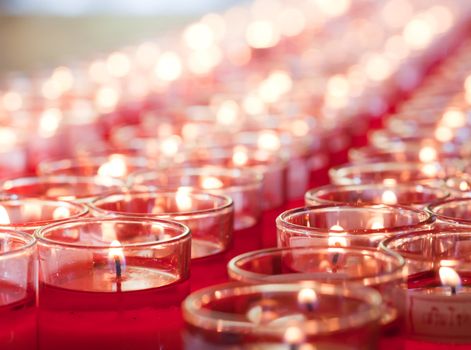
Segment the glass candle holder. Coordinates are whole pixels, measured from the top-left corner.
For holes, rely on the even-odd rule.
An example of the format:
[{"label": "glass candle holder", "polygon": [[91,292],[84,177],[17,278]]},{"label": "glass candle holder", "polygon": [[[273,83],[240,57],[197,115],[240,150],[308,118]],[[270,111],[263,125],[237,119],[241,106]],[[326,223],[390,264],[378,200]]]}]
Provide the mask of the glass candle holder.
[{"label": "glass candle holder", "polygon": [[54,223],[61,222],[85,216],[88,214],[88,209],[84,204],[65,201],[51,200],[31,198],[23,198],[19,199],[10,199],[0,200],[0,227],[20,230],[28,233],[33,234],[35,230],[43,226]]},{"label": "glass candle holder", "polygon": [[406,281],[407,276],[404,259],[396,253],[382,252],[374,248],[336,247],[320,246],[318,247],[274,248],[255,251],[240,255],[232,259],[228,265],[228,274],[232,279],[246,283],[278,283],[310,281],[335,284],[355,288],[361,286],[373,287],[381,293],[385,308],[381,323],[386,331],[397,330],[402,327],[403,308],[405,297],[401,284]]},{"label": "glass candle holder", "polygon": [[180,347],[179,330],[181,323],[179,305],[188,292],[188,283],[191,245],[190,230],[185,225],[171,221],[130,217],[126,218],[89,218],[46,226],[37,231],[40,276],[39,285],[39,323],[38,330],[39,347],[52,350],[68,348],[72,349],[137,348],[141,349],[176,348]]},{"label": "glass candle holder", "polygon": [[183,304],[183,313],[186,323],[185,348],[194,350],[207,349],[316,349],[322,350],[353,349],[376,349],[378,336],[378,326],[380,315],[381,298],[378,292],[372,289],[361,288],[352,290],[344,287],[311,283],[301,284],[277,284],[243,285],[236,283],[215,286],[198,291],[190,295]]},{"label": "glass candle holder", "polygon": [[443,179],[447,177],[452,176],[460,172],[462,165],[459,161],[451,160],[448,162],[430,162],[426,163],[416,162],[390,162],[378,163],[346,164],[330,169],[329,174],[330,179],[333,184],[342,185],[347,185],[369,183],[375,183],[394,184],[400,182],[413,182],[431,179]]},{"label": "glass candle holder", "polygon": [[84,176],[100,176],[124,179],[131,173],[139,170],[148,169],[157,165],[157,161],[148,158],[127,156],[120,154],[113,154],[108,156],[92,157],[85,157],[73,159],[67,159],[55,161],[45,161],[40,163],[37,168],[38,175],[61,175]]},{"label": "glass candle holder", "polygon": [[80,202],[88,202],[97,197],[106,193],[119,191],[126,185],[120,179],[96,176],[92,177],[68,176],[40,176],[38,177],[29,177],[9,179],[0,184],[0,191],[8,195],[18,198],[39,198]]},{"label": "glass candle holder", "polygon": [[471,197],[471,176],[467,174],[461,174],[457,176],[450,177],[444,180],[443,187],[451,191],[454,191],[454,197]]},{"label": "glass candle holder", "polygon": [[436,216],[436,226],[440,228],[445,227],[471,227],[471,219],[470,215],[471,211],[471,198],[457,198],[443,201],[429,205],[427,209],[431,214]]},{"label": "glass candle holder", "polygon": [[344,246],[377,247],[380,241],[384,238],[411,231],[418,231],[430,229],[435,220],[433,216],[427,212],[409,207],[399,206],[349,204],[351,205],[325,205],[292,209],[284,212],[276,219],[278,246],[283,247],[322,246]]},{"label": "glass candle holder", "polygon": [[0,257],[0,347],[3,349],[37,349],[36,294],[36,283],[37,279],[35,238],[23,232],[3,229],[0,229],[0,244],[1,248]]},{"label": "glass candle holder", "polygon": [[262,184],[262,176],[257,172],[252,171],[248,169],[227,169],[222,167],[210,166],[197,168],[171,168],[158,171],[143,171],[134,173],[130,179],[131,186],[139,190],[146,187],[162,189],[178,189],[199,190],[210,193],[227,195],[232,198],[234,205],[234,226],[235,230],[241,230],[255,225],[260,220],[262,204],[260,200]]},{"label": "glass candle holder", "polygon": [[309,190],[305,196],[305,202],[307,206],[330,204],[379,204],[412,206],[416,208],[423,208],[432,203],[450,198],[451,194],[445,189],[432,187],[411,183],[390,185],[378,184],[345,185],[329,185]]},{"label": "glass candle holder", "polygon": [[471,344],[470,324],[471,302],[471,231],[449,231],[445,230],[438,232],[415,232],[390,238],[380,243],[381,248],[401,254],[405,259],[408,270],[407,321],[407,328],[411,337],[429,342],[456,343]]},{"label": "glass candle holder", "polygon": [[198,167],[210,165],[231,168],[250,169],[254,171],[259,172],[262,176],[263,209],[268,210],[280,207],[285,203],[287,196],[287,163],[285,158],[262,149],[252,147],[240,146],[235,146],[231,147],[197,148],[188,152],[179,154],[175,158],[177,163],[183,167]]}]

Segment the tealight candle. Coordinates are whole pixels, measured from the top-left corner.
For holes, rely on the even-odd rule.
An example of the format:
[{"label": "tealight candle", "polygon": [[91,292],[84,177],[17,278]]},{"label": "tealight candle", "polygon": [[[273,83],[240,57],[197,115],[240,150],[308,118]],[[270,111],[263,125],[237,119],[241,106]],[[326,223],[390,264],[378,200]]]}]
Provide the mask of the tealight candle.
[{"label": "tealight candle", "polygon": [[413,230],[418,231],[430,229],[435,220],[433,216],[421,210],[405,206],[401,206],[357,204],[323,205],[302,208],[298,208],[287,210],[276,219],[278,246],[283,247],[318,246],[318,245],[376,247],[382,239]]},{"label": "tealight candle", "polygon": [[374,248],[336,247],[320,246],[317,247],[273,248],[246,253],[233,258],[228,265],[228,273],[232,279],[246,283],[271,283],[312,281],[335,284],[355,288],[359,286],[367,286],[375,288],[381,293],[385,307],[381,323],[388,335],[398,335],[393,331],[402,329],[405,298],[404,292],[401,288],[407,277],[404,260],[398,254],[381,252]]},{"label": "tealight candle", "polygon": [[84,202],[88,202],[94,198],[106,193],[118,191],[124,187],[125,183],[119,179],[113,178],[95,176],[91,177],[69,176],[65,175],[63,176],[45,176],[17,178],[7,180],[0,184],[0,191],[8,195],[18,198],[38,198]]},{"label": "tealight candle", "polygon": [[61,175],[84,176],[97,176],[118,178],[122,179],[126,179],[129,174],[138,170],[147,169],[156,165],[156,161],[148,158],[126,156],[122,154],[112,154],[108,156],[87,157],[54,161],[45,161],[40,163],[37,168],[38,175]]},{"label": "tealight candle", "polygon": [[16,199],[12,198],[10,199],[0,200],[0,227],[20,230],[28,233],[33,234],[35,230],[43,226],[54,223],[61,222],[85,216],[88,214],[88,209],[84,204],[68,202],[68,201],[51,200],[31,198],[24,198]]},{"label": "tealight candle", "polygon": [[181,346],[179,337],[180,319],[179,306],[188,291],[190,252],[190,231],[185,225],[171,221],[128,217],[72,220],[64,223],[50,225],[37,230],[40,277],[38,298],[39,302],[38,333],[39,347],[46,349],[84,349],[125,348],[136,347],[140,349],[177,348]]},{"label": "tealight candle", "polygon": [[0,277],[0,348],[10,350],[33,349],[37,349],[36,294],[36,279],[37,279],[35,247],[36,240],[32,236],[22,232],[10,230],[0,229],[0,248],[1,246],[0,259],[1,268]]},{"label": "tealight candle", "polygon": [[130,184],[137,190],[153,188],[169,190],[183,189],[204,191],[210,193],[227,195],[232,198],[234,205],[234,225],[233,246],[230,254],[236,255],[242,252],[261,248],[261,225],[262,203],[261,199],[262,179],[261,174],[249,169],[230,169],[214,166],[197,168],[174,168],[155,171],[147,171],[137,172],[130,177]]},{"label": "tealight candle", "polygon": [[[191,229],[192,235],[191,249],[192,263],[191,288],[196,289],[218,281],[223,282],[226,278],[224,252],[229,249],[232,242],[233,230],[233,200],[227,196],[180,189],[176,191],[131,192],[116,193],[100,197],[89,204],[92,214],[96,216],[131,216],[135,217],[168,219],[180,222],[186,225]],[[211,274],[206,273],[211,268]]]},{"label": "tealight candle", "polygon": [[429,179],[443,179],[456,174],[460,171],[462,166],[459,161],[451,159],[450,161],[424,163],[420,162],[392,162],[376,163],[346,164],[333,168],[329,169],[329,176],[333,184],[344,185],[370,183],[383,183],[385,184],[403,182],[414,182]]},{"label": "tealight candle", "polygon": [[451,343],[462,343],[471,344],[471,336],[469,332],[471,325],[471,266],[469,259],[471,236],[470,231],[444,231],[439,232],[415,232],[391,238],[381,242],[381,248],[399,253],[405,258],[408,269],[407,326],[409,335],[413,338],[424,341],[431,346],[431,342]]},{"label": "tealight candle", "polygon": [[300,350],[305,349],[334,350],[375,349],[377,344],[381,299],[378,292],[369,288],[348,289],[344,287],[308,282],[301,284],[274,284],[244,285],[233,283],[206,288],[190,295],[183,304],[183,312],[186,323],[185,349],[266,349]]},{"label": "tealight candle", "polygon": [[343,185],[329,185],[313,189],[306,192],[305,199],[306,205],[337,204],[349,203],[356,204],[360,203],[371,204],[382,204],[393,205],[397,204],[419,208],[423,208],[429,204],[449,198],[452,195],[445,189],[437,188],[411,183],[405,183],[403,184],[388,185],[382,184]]}]

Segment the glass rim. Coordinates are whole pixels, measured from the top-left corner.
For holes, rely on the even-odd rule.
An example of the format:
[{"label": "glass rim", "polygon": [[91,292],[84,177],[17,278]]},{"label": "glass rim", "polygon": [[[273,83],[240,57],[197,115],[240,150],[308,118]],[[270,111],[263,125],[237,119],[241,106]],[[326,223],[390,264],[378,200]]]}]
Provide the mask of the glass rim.
[{"label": "glass rim", "polygon": [[108,203],[114,203],[111,201],[106,201],[116,196],[121,198],[120,200],[128,196],[132,198],[138,198],[141,196],[148,196],[152,198],[158,198],[161,196],[177,195],[178,191],[168,191],[164,189],[160,190],[158,189],[155,191],[139,191],[133,190],[126,192],[116,192],[110,193],[97,197],[88,204],[91,209],[103,214],[109,213],[124,216],[147,217],[156,217],[169,215],[172,216],[191,216],[195,215],[216,213],[233,207],[233,202],[232,198],[224,194],[218,194],[201,191],[186,191],[183,193],[191,198],[200,197],[204,197],[216,200],[217,199],[223,201],[216,208],[193,210],[187,210],[179,212],[164,212],[155,214],[151,213],[139,213],[109,210],[99,207],[99,202]]},{"label": "glass rim", "polygon": [[370,171],[375,171],[379,168],[381,171],[394,170],[407,170],[416,169],[424,165],[437,165],[443,167],[442,163],[438,161],[429,162],[425,163],[418,161],[408,161],[404,162],[396,161],[385,161],[381,162],[370,162],[354,163],[350,162],[334,167],[329,170],[329,174],[330,174],[336,177],[343,173],[350,174],[351,169],[360,170],[357,172]]},{"label": "glass rim", "polygon": [[28,197],[10,197],[12,198],[0,199],[0,207],[4,207],[5,203],[21,203],[20,205],[27,203],[36,203],[39,205],[55,207],[57,208],[62,207],[74,208],[78,210],[78,213],[67,217],[57,219],[51,218],[46,220],[32,221],[18,223],[0,224],[0,228],[4,227],[8,227],[27,228],[32,229],[52,223],[56,223],[63,222],[77,218],[85,216],[89,211],[88,207],[82,203],[72,201],[49,199],[36,198]]},{"label": "glass rim", "polygon": [[430,204],[425,208],[430,214],[435,216],[438,219],[443,220],[449,222],[455,222],[459,224],[466,224],[471,225],[471,219],[462,218],[458,218],[451,216],[443,214],[436,212],[442,208],[439,207],[444,207],[451,203],[457,203],[468,202],[471,204],[471,197],[462,197],[460,198],[454,198],[443,200],[439,202]]},{"label": "glass rim", "polygon": [[23,242],[22,246],[5,252],[5,251],[0,252],[0,260],[6,257],[10,257],[19,254],[24,251],[33,248],[37,242],[37,240],[35,236],[19,230],[7,229],[0,227],[0,235],[6,233],[12,236],[18,238],[22,238]]},{"label": "glass rim", "polygon": [[[287,210],[279,215],[276,219],[276,224],[277,228],[281,227],[292,231],[317,234],[316,233],[328,234],[334,237],[338,236],[345,237],[346,233],[348,235],[354,233],[356,237],[378,235],[387,233],[407,230],[431,224],[435,221],[435,216],[426,211],[403,205],[370,204],[356,203],[342,205],[336,204],[330,204],[311,206],[300,207]],[[370,209],[375,210],[386,209],[390,211],[399,210],[411,213],[415,213],[416,215],[425,214],[426,218],[414,224],[394,227],[373,229],[356,229],[352,230],[344,229],[344,231],[332,231],[327,228],[322,228],[310,227],[291,223],[286,219],[291,216],[302,213],[308,213],[314,210],[324,210],[335,209],[339,212],[349,209],[355,210]]]},{"label": "glass rim", "polygon": [[[78,157],[50,160],[41,161],[38,165],[38,173],[42,176],[50,176],[60,175],[62,174],[57,174],[54,172],[69,169],[75,166],[80,166],[84,163],[95,166],[101,165],[106,162],[110,161],[110,157],[114,155],[112,153],[108,155],[105,155]],[[146,167],[150,162],[154,161],[153,159],[146,157],[130,155],[118,154],[116,155],[125,159],[126,164],[130,164],[133,166],[141,166]]]},{"label": "glass rim", "polygon": [[143,248],[174,243],[187,240],[191,238],[191,232],[188,226],[176,221],[154,218],[150,218],[134,217],[130,216],[126,217],[121,216],[119,217],[93,217],[64,221],[66,222],[55,223],[37,228],[34,234],[37,240],[38,244],[44,244],[80,249],[90,249],[97,250],[110,249],[114,248],[110,244],[106,245],[94,245],[80,244],[56,240],[45,237],[45,234],[53,230],[58,230],[65,229],[69,227],[76,227],[88,224],[99,224],[104,222],[125,223],[140,224],[149,223],[161,224],[162,227],[171,227],[175,229],[180,229],[182,232],[173,237],[161,240],[137,243],[121,243],[119,247],[123,249],[130,248]]},{"label": "glass rim", "polygon": [[344,298],[348,297],[356,298],[369,305],[368,310],[358,310],[347,315],[323,319],[303,321],[302,326],[307,335],[321,335],[350,328],[355,328],[367,323],[380,319],[382,298],[378,291],[367,287],[349,289],[341,286],[315,282],[293,283],[244,284],[239,282],[231,282],[208,287],[192,292],[184,301],[182,307],[184,321],[196,327],[211,330],[216,329],[220,332],[225,330],[245,332],[249,331],[255,334],[263,334],[282,335],[286,329],[286,324],[278,325],[260,325],[247,321],[234,320],[230,313],[205,310],[201,308],[211,300],[220,300],[226,297],[246,295],[252,295],[257,293],[284,294],[298,292],[304,288],[312,288],[318,293],[330,295],[340,295]]},{"label": "glass rim", "polygon": [[[236,191],[242,189],[261,188],[263,181],[263,175],[253,169],[227,168],[220,166],[204,166],[200,167],[193,167],[189,168],[181,167],[171,167],[163,169],[152,170],[148,169],[144,169],[133,172],[129,176],[128,182],[131,189],[139,188],[139,186],[164,190],[176,189],[185,185],[170,185],[146,184],[145,181],[151,181],[161,174],[164,174],[170,171],[172,172],[171,176],[186,175],[191,176],[227,176],[234,179],[243,179],[247,181],[242,184],[236,184],[225,187],[206,189],[204,190],[209,192],[222,191]],[[135,181],[139,176],[144,178],[144,180],[139,182]],[[180,172],[175,175],[175,171]],[[194,187],[190,185],[187,187]]]},{"label": "glass rim", "polygon": [[[382,240],[378,245],[379,249],[397,254],[408,260],[419,261],[435,261],[439,260],[454,261],[463,261],[463,258],[451,258],[443,259],[431,257],[424,256],[422,252],[412,253],[405,251],[400,251],[389,245],[397,241],[408,240],[418,240],[422,238],[435,237],[447,237],[459,235],[463,235],[471,237],[471,229],[467,230],[463,228],[460,229],[446,228],[438,232],[433,230],[423,231],[418,231],[405,233],[394,236],[388,237]],[[471,256],[468,260],[464,260],[467,262],[471,262]]]},{"label": "glass rim", "polygon": [[[393,185],[378,183],[345,184],[344,185],[338,184],[332,184],[310,189],[306,192],[304,197],[305,201],[314,201],[321,204],[333,204],[350,203],[350,202],[331,200],[321,198],[320,196],[323,195],[334,192],[336,190],[343,193],[356,190],[358,191],[371,190],[384,190],[382,191],[400,189],[407,190],[417,188],[423,189],[425,191],[415,191],[416,193],[420,192],[424,193],[435,194],[440,191],[443,195],[438,197],[433,201],[440,201],[449,198],[452,194],[451,189],[445,188],[435,187],[428,185],[423,185],[419,183],[409,182],[397,183]],[[431,202],[410,202],[410,204],[425,204]],[[372,201],[371,204],[375,204]]]},{"label": "glass rim", "polygon": [[[233,258],[228,262],[227,267],[229,277],[241,282],[248,283],[269,283],[268,276],[285,276],[291,274],[287,273],[272,275],[254,272],[241,268],[237,263],[248,262],[255,258],[267,256],[278,256],[286,252],[300,252],[310,254],[317,254],[321,252],[349,252],[356,253],[360,255],[364,255],[368,252],[368,256],[375,256],[379,255],[383,258],[382,261],[388,260],[397,262],[398,265],[388,272],[379,276],[360,277],[342,280],[343,282],[352,283],[363,281],[365,287],[366,286],[382,284],[404,276],[405,262],[404,258],[399,254],[393,251],[382,251],[375,248],[369,248],[349,246],[345,247],[313,246],[306,247],[281,247],[269,248],[247,252],[239,255]],[[308,277],[311,273],[303,273],[306,277],[306,279],[295,280],[299,282],[306,281],[313,281],[313,279]],[[328,282],[317,282],[320,283],[330,283]]]}]

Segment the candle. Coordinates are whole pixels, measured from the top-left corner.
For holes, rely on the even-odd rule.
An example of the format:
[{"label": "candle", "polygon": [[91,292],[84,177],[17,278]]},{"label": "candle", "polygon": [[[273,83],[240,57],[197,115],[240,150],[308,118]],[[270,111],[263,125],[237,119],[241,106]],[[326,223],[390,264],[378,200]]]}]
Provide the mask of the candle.
[{"label": "candle", "polygon": [[16,199],[5,199],[0,201],[0,227],[21,230],[28,233],[33,234],[35,230],[43,226],[54,223],[61,222],[85,216],[88,212],[88,208],[83,204],[64,201],[29,198],[24,198]]},{"label": "candle", "polygon": [[98,196],[117,191],[124,187],[124,182],[115,178],[101,177],[97,176],[93,177],[59,176],[41,176],[39,177],[29,177],[9,179],[0,184],[0,191],[8,195],[20,198],[40,198],[56,200],[65,200],[79,202],[88,202]]},{"label": "candle", "polygon": [[420,231],[429,229],[434,222],[434,217],[424,211],[404,206],[395,206],[360,204],[345,204],[339,205],[331,204],[291,209],[284,212],[276,219],[278,246],[283,247],[292,247],[326,245],[346,245],[350,246],[375,247],[384,238],[413,230]]},{"label": "candle", "polygon": [[10,230],[0,229],[0,260],[2,268],[0,274],[0,348],[9,350],[36,349],[37,345],[36,336],[36,284],[37,274],[35,266],[35,245],[36,241],[32,236],[22,232]]},{"label": "candle", "polygon": [[186,349],[264,349],[296,350],[309,349],[333,350],[362,349],[372,349],[376,348],[378,322],[380,315],[378,307],[381,303],[379,293],[369,288],[361,288],[349,292],[343,287],[306,282],[302,284],[273,284],[243,285],[235,283],[220,285],[194,292],[185,301],[183,305],[184,318],[186,322],[185,343]]},{"label": "candle", "polygon": [[187,284],[190,255],[190,230],[182,224],[164,220],[127,218],[96,219],[90,218],[46,226],[37,231],[40,275],[38,300],[39,304],[39,347],[47,349],[96,349],[111,348],[122,349],[136,346],[141,349],[176,348],[180,346],[179,332],[180,318],[178,307],[188,290]]},{"label": "candle", "polygon": [[452,195],[445,189],[413,183],[406,183],[393,185],[381,184],[339,185],[329,185],[309,190],[305,195],[305,205],[336,204],[349,203],[353,204],[358,203],[395,205],[396,204],[408,206],[412,206],[416,208],[425,208],[428,204],[449,198]]},{"label": "candle", "polygon": [[439,342],[450,344],[458,343],[471,344],[471,338],[469,331],[471,324],[471,286],[469,256],[471,237],[470,231],[448,231],[444,230],[439,232],[412,233],[388,239],[381,243],[381,248],[399,253],[405,258],[408,268],[407,323],[407,330],[411,338],[430,344]]},{"label": "candle", "polygon": [[[180,222],[188,226],[192,233],[191,253],[192,261],[191,288],[197,289],[218,281],[222,282],[226,279],[225,258],[226,251],[231,247],[233,232],[233,204],[231,199],[224,195],[218,195],[195,191],[189,191],[183,187],[175,191],[138,192],[134,191],[110,194],[96,199],[90,205],[92,214],[96,216],[130,216],[134,217],[167,219]],[[206,273],[211,268],[211,274]]]}]

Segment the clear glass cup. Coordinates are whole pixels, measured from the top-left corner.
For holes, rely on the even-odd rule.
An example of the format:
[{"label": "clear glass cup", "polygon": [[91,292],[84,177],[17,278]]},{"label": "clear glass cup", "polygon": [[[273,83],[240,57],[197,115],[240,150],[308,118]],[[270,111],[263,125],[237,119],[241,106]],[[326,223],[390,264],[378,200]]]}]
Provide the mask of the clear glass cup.
[{"label": "clear glass cup", "polygon": [[429,205],[427,209],[431,214],[436,216],[436,226],[441,227],[471,227],[471,219],[470,215],[471,211],[471,198],[457,198],[455,199],[446,200]]},{"label": "clear glass cup", "polygon": [[0,191],[17,198],[38,198],[84,202],[88,202],[95,198],[104,194],[121,190],[126,184],[119,179],[108,177],[103,177],[95,176],[91,177],[71,176],[50,176],[28,177],[16,178],[7,180],[0,184]]},{"label": "clear glass cup", "polygon": [[444,188],[437,188],[411,183],[400,183],[395,185],[373,184],[349,185],[329,185],[309,190],[305,196],[305,204],[309,206],[327,204],[379,204],[412,206],[418,208],[423,208],[432,203],[450,198],[453,195]]},{"label": "clear glass cup", "polygon": [[310,349],[315,348],[320,350],[335,349],[376,349],[377,345],[380,314],[381,298],[378,292],[369,288],[350,289],[345,287],[310,282],[301,284],[273,284],[243,285],[236,283],[215,286],[198,291],[190,295],[183,303],[183,314],[186,322],[185,349],[254,349],[267,348]]},{"label": "clear glass cup", "polygon": [[436,219],[432,215],[424,211],[404,206],[355,204],[345,205],[324,205],[287,210],[276,219],[278,247],[333,246],[377,247],[380,241],[387,237],[411,231],[418,231],[430,229]]},{"label": "clear glass cup", "polygon": [[84,204],[65,201],[51,200],[31,198],[22,198],[18,199],[10,199],[0,200],[0,227],[20,230],[28,233],[33,234],[35,230],[43,226],[54,223],[61,222],[86,216],[88,213],[88,209]]},{"label": "clear glass cup", "polygon": [[40,348],[55,350],[67,348],[73,342],[75,349],[80,347],[91,349],[134,347],[141,349],[176,348],[180,346],[179,330],[181,326],[180,304],[189,291],[188,284],[191,246],[190,231],[188,227],[180,223],[164,220],[124,217],[111,218],[93,218],[81,219],[45,226],[35,232],[38,242],[39,268],[40,274],[38,300],[38,339]]},{"label": "clear glass cup", "polygon": [[438,347],[459,348],[471,345],[471,336],[469,330],[468,316],[471,311],[471,233],[466,227],[459,230],[454,230],[443,229],[439,231],[419,232],[414,232],[389,238],[380,243],[380,249],[395,252],[404,257],[408,271],[406,314],[406,324],[409,335],[413,341],[410,348],[420,346],[430,348]]},{"label": "clear glass cup", "polygon": [[130,178],[130,183],[132,188],[139,190],[155,188],[169,190],[185,189],[197,190],[217,194],[223,194],[232,198],[234,205],[234,226],[235,230],[240,230],[254,226],[260,221],[262,209],[261,193],[262,189],[262,176],[257,172],[247,169],[227,169],[223,167],[211,166],[206,167],[192,168],[172,168],[153,171],[148,170],[134,173]]},{"label": "clear glass cup", "polygon": [[333,184],[342,185],[347,185],[369,183],[379,183],[390,184],[421,181],[429,179],[443,179],[460,173],[462,169],[462,165],[460,161],[456,160],[449,161],[420,163],[422,162],[394,162],[354,164],[350,163],[333,168],[329,170],[329,176]]},{"label": "clear glass cup", "polygon": [[5,229],[0,229],[0,245],[1,249],[0,256],[0,348],[5,349],[37,349],[36,291],[37,282],[36,251],[36,242],[35,238],[27,233]]}]

